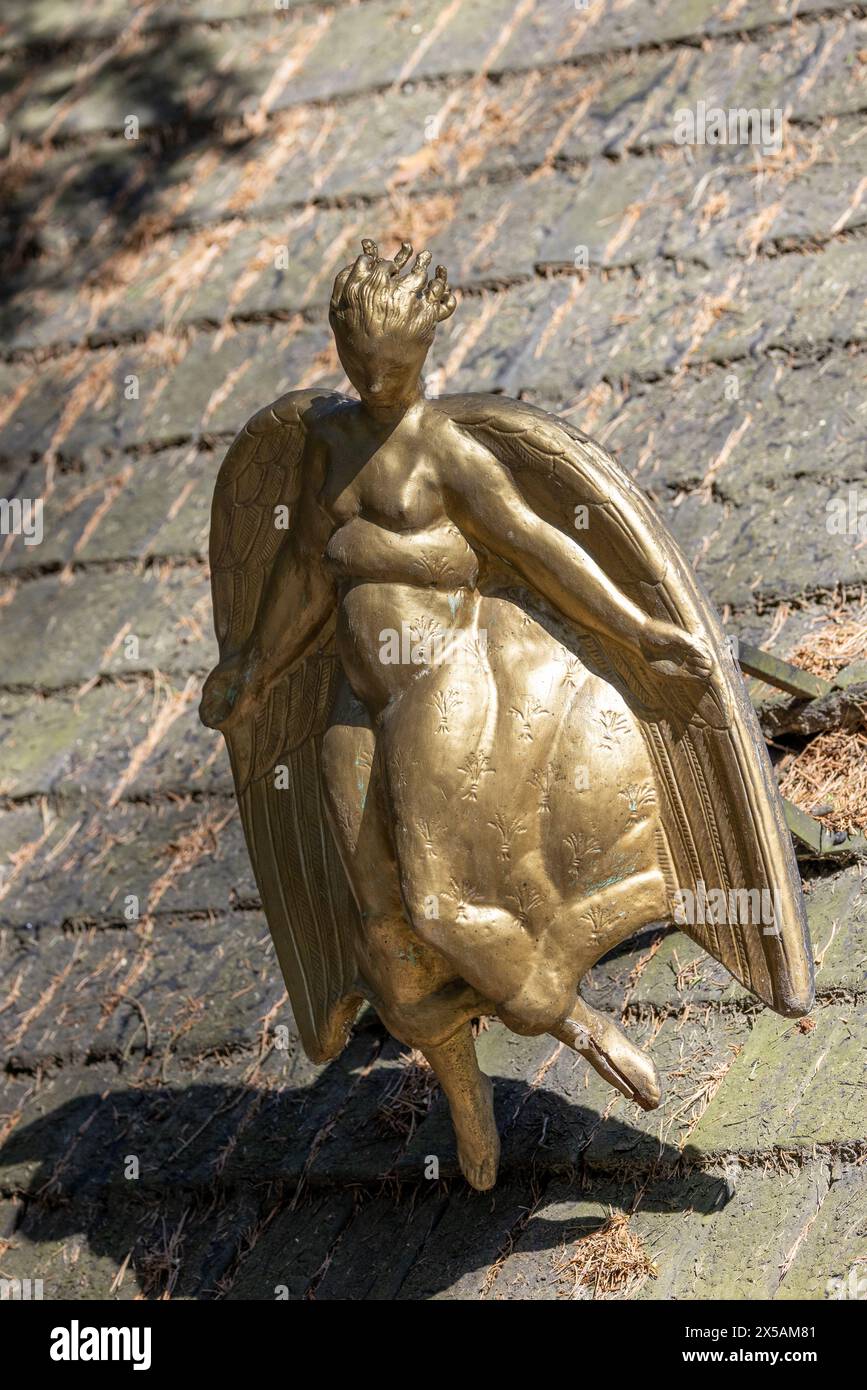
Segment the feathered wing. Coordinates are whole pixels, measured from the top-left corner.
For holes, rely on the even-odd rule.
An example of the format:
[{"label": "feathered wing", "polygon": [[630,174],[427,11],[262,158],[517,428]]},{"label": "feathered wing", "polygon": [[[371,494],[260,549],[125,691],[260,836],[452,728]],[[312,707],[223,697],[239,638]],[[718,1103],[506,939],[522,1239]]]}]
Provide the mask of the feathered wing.
[{"label": "feathered wing", "polygon": [[[616,644],[584,635],[582,641],[601,673],[618,685],[641,717],[661,793],[674,908],[676,890],[691,890],[705,907],[696,914],[705,920],[677,924],[769,1006],[788,1017],[807,1013],[813,1001],[813,968],[801,886],[791,841],[762,735],[715,611],[674,540],[643,493],[605,450],[572,426],[536,408],[494,396],[441,397],[437,405],[506,465],[525,499],[538,514],[576,541],[644,612],[710,640],[720,668],[712,688],[681,676],[662,679],[650,667],[624,658]],[[731,904],[747,904],[743,890],[769,895],[750,899],[751,911],[731,910]],[[719,891],[726,894],[724,913]]]},{"label": "feathered wing", "polygon": [[[315,1062],[338,1053],[359,1002],[354,992],[356,969],[352,944],[357,910],[326,820],[322,793],[321,742],[339,673],[331,622],[299,663],[274,685],[258,714],[228,731],[227,742],[247,845],[264,908],[305,1050]],[[345,402],[338,393],[291,392],[256,414],[234,440],[219,471],[212,505],[210,551],[214,616],[221,661],[240,651],[252,631],[259,604],[281,544],[292,532],[293,512],[299,498],[306,432],[313,419]]]}]

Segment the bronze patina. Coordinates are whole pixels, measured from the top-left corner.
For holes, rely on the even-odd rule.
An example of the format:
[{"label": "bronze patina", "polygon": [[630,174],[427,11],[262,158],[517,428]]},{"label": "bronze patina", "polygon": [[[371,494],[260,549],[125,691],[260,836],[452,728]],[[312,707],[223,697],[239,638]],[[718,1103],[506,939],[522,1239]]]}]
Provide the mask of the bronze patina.
[{"label": "bronze patina", "polygon": [[603,448],[571,425],[529,405],[490,394],[425,397],[420,378],[437,325],[456,309],[445,270],[402,246],[391,261],[365,240],[360,257],[335,279],[329,312],[339,357],[360,399],[317,389],[290,392],[254,415],[231,445],[216,482],[210,547],[214,608],[221,660],[205,685],[200,716],[226,737],[249,851],[304,1047],[319,1062],[337,1055],[365,998],[399,1040],[423,1051],[449,1100],[463,1174],[479,1190],[494,1185],[499,1153],[490,1082],[477,1064],[471,1020],[493,1014],[520,1034],[550,1033],[574,1048],[623,1094],[649,1110],[661,1100],[656,1067],[615,1023],[582,1000],[578,984],[599,958],[648,924],[674,921],[772,1009],[789,1017],[806,1013],[813,999],[812,965],[798,871],[762,736],[716,614],[651,503]]}]

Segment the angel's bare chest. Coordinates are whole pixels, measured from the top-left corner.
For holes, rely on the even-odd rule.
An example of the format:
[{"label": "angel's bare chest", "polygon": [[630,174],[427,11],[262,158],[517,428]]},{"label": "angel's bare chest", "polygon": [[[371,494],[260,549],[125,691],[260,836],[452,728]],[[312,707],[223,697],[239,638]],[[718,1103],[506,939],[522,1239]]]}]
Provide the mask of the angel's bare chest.
[{"label": "angel's bare chest", "polygon": [[420,530],[444,518],[444,508],[433,462],[424,449],[413,442],[397,441],[384,444],[365,459],[363,445],[341,448],[339,442],[330,447],[325,479],[319,499],[338,526],[359,517],[372,524],[396,531]]},{"label": "angel's bare chest", "polygon": [[359,463],[358,457],[332,450],[319,500],[331,517],[335,527],[325,551],[325,559],[340,579],[406,583],[452,587],[474,584],[478,564],[471,548],[446,513],[433,462],[417,444],[396,443],[393,447],[383,446],[371,458]]}]

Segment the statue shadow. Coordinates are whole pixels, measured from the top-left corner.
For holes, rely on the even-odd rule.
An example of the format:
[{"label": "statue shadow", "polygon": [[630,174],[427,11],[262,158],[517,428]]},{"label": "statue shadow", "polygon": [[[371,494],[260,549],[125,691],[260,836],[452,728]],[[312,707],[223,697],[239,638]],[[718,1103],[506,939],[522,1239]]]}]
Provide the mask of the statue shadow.
[{"label": "statue shadow", "polygon": [[[729,1193],[721,1178],[698,1172],[677,1174],[678,1152],[622,1121],[605,1120],[608,1147],[633,1155],[651,1142],[662,1177],[647,1181],[654,1164],[641,1164],[636,1176],[570,1167],[570,1153],[579,1160],[583,1137],[599,1127],[599,1115],[551,1091],[495,1076],[498,1116],[504,1138],[501,1177],[493,1193],[473,1193],[458,1174],[445,1107],[439,1098],[409,1141],[384,1130],[378,1108],[388,1089],[376,1068],[362,1079],[345,1105],[346,1068],[336,1077],[337,1060],[304,1090],[211,1084],[161,1085],[79,1094],[13,1132],[0,1150],[5,1189],[21,1194],[11,1241],[31,1262],[12,1274],[44,1273],[46,1297],[107,1297],[114,1269],[132,1272],[119,1296],[212,1298],[228,1293],[231,1298],[273,1300],[280,1284],[292,1299],[424,1299],[449,1293],[460,1279],[488,1270],[512,1242],[521,1255],[552,1251],[599,1226],[609,1207],[629,1211],[640,1190],[642,1210],[711,1212],[726,1203]],[[520,1220],[540,1194],[566,1204],[562,1217],[544,1209],[528,1223]],[[70,1242],[81,1281],[68,1290],[57,1271],[70,1263]],[[425,1155],[441,1155],[439,1182],[423,1177]],[[87,1292],[86,1268],[106,1260]]]}]

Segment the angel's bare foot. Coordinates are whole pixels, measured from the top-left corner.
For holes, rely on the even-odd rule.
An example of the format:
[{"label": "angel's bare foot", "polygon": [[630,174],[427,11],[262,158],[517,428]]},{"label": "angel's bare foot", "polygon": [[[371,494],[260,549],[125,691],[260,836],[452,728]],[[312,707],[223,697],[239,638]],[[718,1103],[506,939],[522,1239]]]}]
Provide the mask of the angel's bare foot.
[{"label": "angel's bare foot", "polygon": [[714,660],[710,646],[702,636],[688,633],[671,624],[653,620],[648,623],[641,637],[641,652],[647,662],[652,665],[661,662],[670,663],[686,674],[697,679],[708,680],[713,670]]},{"label": "angel's bare foot", "polygon": [[465,1113],[453,1106],[452,1115],[456,1135],[459,1164],[468,1183],[477,1191],[487,1191],[495,1185],[500,1155],[500,1141],[494,1117],[493,1100],[493,1084],[488,1076],[482,1076],[480,1093],[476,1098],[472,1113]]},{"label": "angel's bare foot", "polygon": [[579,996],[566,1020],[552,1031],[553,1035],[584,1056],[601,1076],[623,1094],[646,1110],[656,1109],[661,1099],[661,1088],[657,1069],[649,1056],[634,1045],[613,1021],[590,1007]]},{"label": "angel's bare foot", "polygon": [[486,1191],[495,1185],[500,1153],[500,1143],[494,1116],[492,1081],[479,1068],[469,1024],[465,1024],[446,1042],[432,1046],[422,1045],[422,1051],[436,1074],[448,1101],[456,1137],[460,1167],[468,1183],[477,1190]]}]

